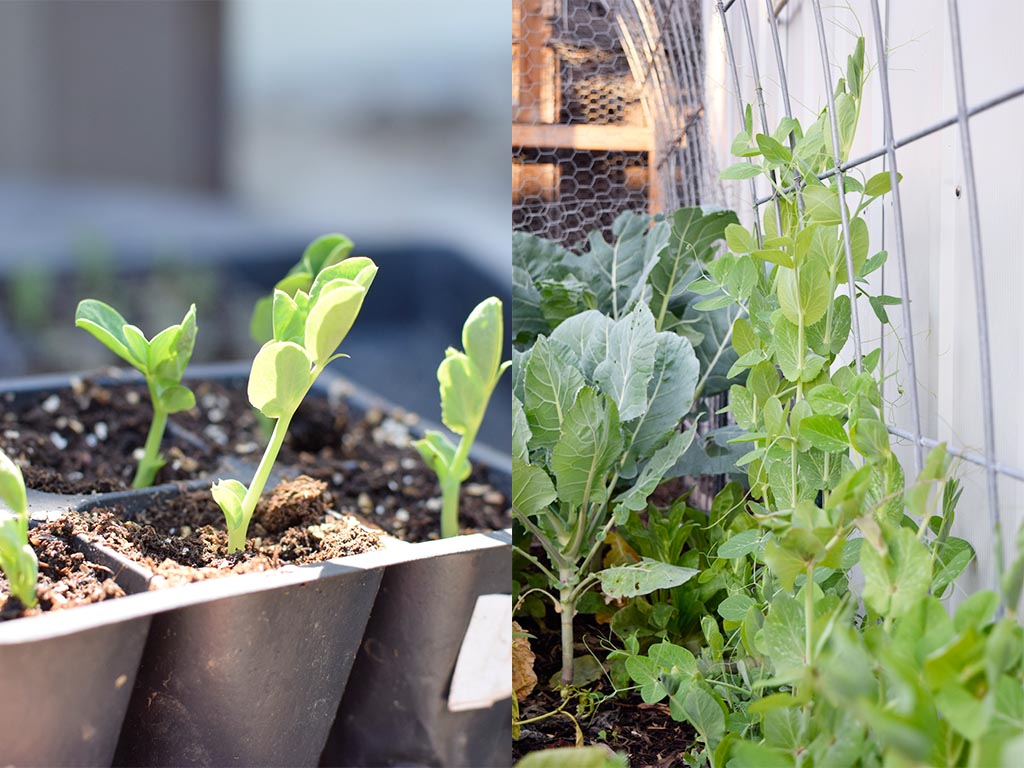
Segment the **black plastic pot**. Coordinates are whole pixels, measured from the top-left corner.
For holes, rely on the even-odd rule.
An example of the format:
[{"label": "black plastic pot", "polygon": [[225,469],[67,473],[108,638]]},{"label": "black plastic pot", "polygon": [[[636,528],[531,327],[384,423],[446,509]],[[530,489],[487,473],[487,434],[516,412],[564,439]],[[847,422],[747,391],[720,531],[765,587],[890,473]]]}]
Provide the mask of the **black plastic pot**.
[{"label": "black plastic pot", "polygon": [[[512,537],[508,531],[412,545],[388,538],[383,550],[318,564],[211,580],[169,589],[145,591],[152,574],[95,543],[81,543],[119,575],[131,597],[49,616],[15,621],[0,627],[0,662],[5,670],[7,645],[36,657],[49,635],[32,627],[48,627],[55,638],[90,629],[99,616],[112,634],[136,632],[133,650],[107,638],[98,643],[126,670],[109,718],[114,729],[128,708],[114,762],[125,765],[316,765],[319,759],[346,765],[410,761],[449,765],[497,765],[508,761],[510,701],[480,711],[450,713],[445,702],[455,662],[478,595],[509,592]],[[76,498],[32,493],[33,516],[48,517],[73,507],[80,510],[117,504],[133,515],[159,493],[178,493],[177,486]],[[71,675],[26,679],[10,701],[63,699],[76,707],[89,700],[60,695],[61,681],[78,679]],[[343,397],[354,411],[389,405],[328,374],[319,383],[312,396]],[[248,375],[247,364],[199,368],[191,376],[242,386]],[[489,466],[493,485],[510,491],[509,461],[479,448],[472,458]],[[18,763],[75,763],[66,753],[41,754],[38,741],[28,734]],[[81,760],[89,764],[108,764],[113,743],[105,736],[104,746]],[[103,667],[75,649],[65,653],[75,667]],[[373,648],[387,648],[394,661],[383,671],[377,668]],[[353,737],[353,730],[377,727],[386,723],[369,743]],[[339,708],[351,672],[359,683]],[[1,761],[6,762],[5,723],[0,723]],[[27,385],[0,386],[0,391],[26,390]],[[69,710],[60,721],[74,723],[76,715]],[[195,481],[188,488],[206,487],[208,481]],[[385,588],[380,601],[375,601],[382,579]],[[323,751],[333,726],[331,745]],[[373,618],[363,643],[372,607]],[[415,753],[417,740],[426,746]]]},{"label": "black plastic pot", "polygon": [[[0,762],[8,766],[84,766],[109,765],[113,756],[145,644],[153,610],[142,594],[80,608],[0,623]],[[37,510],[58,511],[36,495],[32,500]],[[83,543],[80,550],[95,563],[103,558]],[[131,579],[125,574],[116,574],[118,583],[131,592]]]}]

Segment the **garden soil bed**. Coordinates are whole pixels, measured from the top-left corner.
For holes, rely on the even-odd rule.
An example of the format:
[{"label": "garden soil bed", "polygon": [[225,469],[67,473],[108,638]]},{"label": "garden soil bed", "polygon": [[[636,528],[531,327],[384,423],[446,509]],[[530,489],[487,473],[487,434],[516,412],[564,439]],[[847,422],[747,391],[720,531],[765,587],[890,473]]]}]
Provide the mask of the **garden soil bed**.
[{"label": "garden soil bed", "polygon": [[[627,754],[631,768],[673,768],[686,765],[681,755],[693,745],[696,737],[689,725],[672,720],[667,703],[648,705],[643,702],[638,691],[622,697],[613,697],[601,702],[591,716],[578,719],[585,744],[604,744],[615,751]],[[560,671],[561,661],[557,627],[540,628],[531,620],[518,619],[532,636],[530,643],[535,656],[534,670],[539,682],[532,692],[519,703],[519,719],[525,720],[556,710],[561,704],[559,692],[548,685],[548,681]],[[514,761],[533,751],[576,745],[576,730],[570,719],[559,714],[521,727],[520,737],[512,743]],[[611,644],[608,628],[597,625],[590,616],[580,615],[576,621],[576,639],[579,656],[584,647],[596,650]],[[612,692],[606,678],[589,686],[601,696]],[[568,708],[575,717],[575,703]]]},{"label": "garden soil bed", "polygon": [[269,570],[289,564],[302,565],[373,551],[381,546],[381,533],[366,527],[352,517],[331,511],[325,483],[305,476],[280,482],[258,505],[249,529],[246,550],[229,555],[223,514],[207,490],[185,492],[171,496],[159,496],[131,519],[125,519],[124,510],[118,507],[100,507],[84,512],[71,513],[68,519],[74,532],[99,541],[116,552],[140,564],[155,574],[150,588],[160,588],[227,575]]},{"label": "garden soil bed", "polygon": [[114,574],[106,567],[89,561],[75,546],[73,527],[66,519],[40,524],[29,531],[29,540],[39,560],[39,577],[37,589],[38,605],[27,611],[19,600],[9,594],[7,581],[0,571],[0,621],[34,615],[43,612],[71,608],[124,596],[125,592],[113,579]]}]

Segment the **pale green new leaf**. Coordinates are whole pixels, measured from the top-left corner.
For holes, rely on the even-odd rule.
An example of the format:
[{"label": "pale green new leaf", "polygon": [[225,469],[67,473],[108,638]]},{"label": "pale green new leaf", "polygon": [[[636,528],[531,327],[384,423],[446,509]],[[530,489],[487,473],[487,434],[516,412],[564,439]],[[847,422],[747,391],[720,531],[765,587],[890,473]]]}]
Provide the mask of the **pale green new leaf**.
[{"label": "pale green new leaf", "polygon": [[89,332],[120,357],[141,370],[145,368],[147,361],[146,357],[138,358],[133,352],[124,331],[127,322],[116,310],[103,302],[92,299],[87,299],[80,302],[76,311],[75,324]]},{"label": "pale green new leaf", "polygon": [[242,502],[248,490],[241,482],[231,479],[226,480],[220,480],[212,486],[211,492],[214,499],[223,512],[231,527],[237,527],[242,519],[243,515],[242,508]]},{"label": "pale green new leaf", "polygon": [[908,613],[927,593],[932,580],[932,571],[929,551],[917,538],[913,530],[882,525],[887,549],[885,553],[880,552],[876,546],[862,546],[860,562],[865,582],[863,597],[866,604],[879,615],[898,618]]},{"label": "pale green new leaf", "polygon": [[272,341],[264,345],[254,359],[248,382],[248,397],[251,404],[269,418],[275,419],[285,414],[291,414],[298,406],[311,384],[312,364],[304,348],[293,342]]},{"label": "pale green new leaf", "polygon": [[361,308],[367,289],[353,281],[339,279],[332,281],[324,286],[316,302],[311,306],[306,321],[304,339],[304,345],[311,360],[318,365],[325,365],[352,328]]}]

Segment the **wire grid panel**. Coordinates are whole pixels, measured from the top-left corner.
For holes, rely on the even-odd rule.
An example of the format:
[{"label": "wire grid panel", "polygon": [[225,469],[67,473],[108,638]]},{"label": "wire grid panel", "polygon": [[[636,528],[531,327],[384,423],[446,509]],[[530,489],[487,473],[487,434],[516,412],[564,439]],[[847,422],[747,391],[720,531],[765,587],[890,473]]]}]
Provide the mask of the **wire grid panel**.
[{"label": "wire grid panel", "polygon": [[625,210],[666,211],[685,204],[716,201],[715,168],[707,166],[711,155],[702,117],[703,55],[699,0],[513,0],[513,226],[572,246],[581,243],[596,228],[609,237],[613,220]]},{"label": "wire grid panel", "polygon": [[[904,300],[887,325],[862,310],[850,348],[850,358],[859,361],[861,353],[881,345],[889,379],[884,389],[895,425],[891,429],[911,465],[920,468],[923,451],[943,441],[960,461],[965,490],[956,527],[975,545],[980,559],[966,580],[968,589],[992,585],[1001,573],[1008,545],[1024,519],[1024,408],[1017,390],[1024,374],[1024,337],[1019,331],[1019,298],[1024,289],[1020,228],[1024,209],[1024,155],[1015,136],[1024,114],[1024,61],[1000,59],[1000,52],[1013,49],[1024,18],[1024,4],[971,2],[969,16],[961,15],[958,0],[930,1],[855,0],[840,7],[812,0],[705,0],[709,129],[721,162],[729,163],[728,145],[741,123],[745,103],[753,103],[756,131],[770,133],[782,117],[793,114],[806,126],[824,105],[834,114],[831,93],[860,32],[864,34],[872,72],[867,81],[858,136],[850,159],[822,177],[869,176],[882,170],[903,178],[883,205],[875,205],[869,221],[873,250],[886,249],[890,259],[871,291],[898,294]],[[749,186],[729,185],[730,200],[752,222],[773,198],[770,190],[752,181]],[[843,221],[845,248],[849,256],[849,226]]]}]

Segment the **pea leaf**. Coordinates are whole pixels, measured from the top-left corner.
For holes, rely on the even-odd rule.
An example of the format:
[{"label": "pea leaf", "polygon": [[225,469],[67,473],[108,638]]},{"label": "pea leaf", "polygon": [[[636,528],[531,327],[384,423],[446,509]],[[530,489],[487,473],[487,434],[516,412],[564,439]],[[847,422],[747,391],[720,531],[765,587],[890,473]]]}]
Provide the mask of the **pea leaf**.
[{"label": "pea leaf", "polygon": [[309,358],[317,365],[321,366],[325,365],[352,328],[362,306],[366,293],[366,288],[353,281],[337,279],[324,286],[316,302],[312,304],[305,322],[304,345]]},{"label": "pea leaf", "polygon": [[630,598],[648,594],[659,589],[669,589],[682,585],[699,573],[696,569],[678,566],[645,558],[636,563],[609,568],[599,572],[602,591],[611,599]]},{"label": "pea leaf", "polygon": [[294,412],[312,383],[312,363],[304,348],[293,342],[272,341],[264,345],[255,357],[250,373],[247,392],[250,403],[268,418],[275,419]]}]

